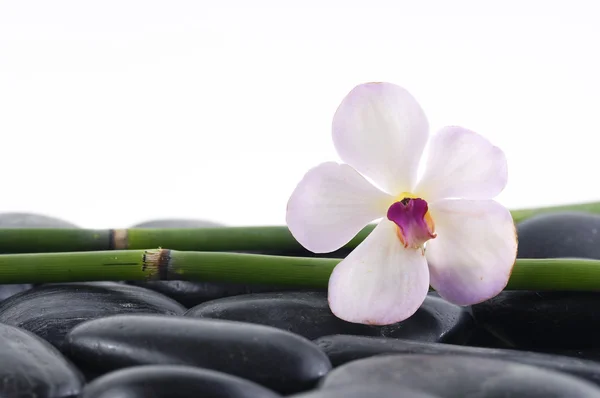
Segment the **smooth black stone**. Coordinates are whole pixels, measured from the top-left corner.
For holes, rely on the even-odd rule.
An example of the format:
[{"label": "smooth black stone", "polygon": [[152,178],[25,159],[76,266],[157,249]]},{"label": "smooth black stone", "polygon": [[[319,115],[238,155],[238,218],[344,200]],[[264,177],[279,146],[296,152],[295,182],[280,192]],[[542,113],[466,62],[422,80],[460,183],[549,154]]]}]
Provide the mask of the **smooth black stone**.
[{"label": "smooth black stone", "polygon": [[51,345],[27,331],[11,326],[0,323],[0,398],[23,398],[27,397],[46,398],[58,398],[77,397],[83,386],[83,378],[77,369],[68,361]]},{"label": "smooth black stone", "polygon": [[200,318],[225,319],[266,325],[286,330],[303,336],[310,339],[333,334],[348,334],[405,338],[423,341],[463,343],[467,338],[473,327],[473,320],[468,309],[453,305],[438,297],[428,296],[421,308],[411,318],[396,324],[380,327],[370,326],[346,322],[336,317],[329,309],[326,292],[278,292],[243,295],[215,300],[197,306],[187,311],[186,316]]},{"label": "smooth black stone", "polygon": [[67,336],[65,343],[65,352],[77,364],[88,371],[102,373],[125,367],[143,364],[177,364],[202,367],[242,377],[283,393],[299,392],[313,387],[320,378],[330,370],[331,365],[326,355],[311,342],[299,336],[275,328],[245,323],[219,320],[143,315],[109,317],[93,320],[77,326]]},{"label": "smooth black stone", "polygon": [[69,222],[61,220],[56,218],[38,214],[26,213],[0,213],[0,228],[74,228],[78,228],[77,226]]},{"label": "smooth black stone", "polygon": [[158,293],[139,287],[116,283],[106,282],[90,283],[59,284],[43,285],[16,295],[0,303],[0,322],[23,328],[41,337],[60,349],[66,333],[78,324],[84,321],[96,318],[115,314],[138,313],[155,313],[171,315],[182,315],[186,309],[178,303]]},{"label": "smooth black stone", "polygon": [[585,380],[559,372],[509,361],[454,355],[383,355],[355,361],[335,369],[326,376],[322,384],[325,388],[336,386],[369,383],[393,383],[420,391],[438,395],[445,398],[498,398],[517,397],[540,398],[589,398],[600,397],[600,388]]},{"label": "smooth black stone", "polygon": [[473,306],[473,312],[476,319],[479,323],[509,343],[515,348],[536,350],[579,349],[591,349],[598,346],[598,336],[600,332],[600,292],[542,292],[520,291],[504,291],[494,298]]},{"label": "smooth black stone", "polygon": [[211,282],[171,281],[131,281],[130,284],[153,290],[163,294],[179,302],[188,308],[190,308],[202,303],[209,301],[226,297],[255,293],[292,290],[292,288],[285,286],[248,285],[242,284]]},{"label": "smooth black stone", "polygon": [[4,285],[0,285],[0,302],[18,293],[31,289],[34,286],[30,284],[6,284]]},{"label": "smooth black stone", "polygon": [[523,258],[565,258],[572,257],[596,259],[600,259],[600,215],[572,212],[565,212],[535,216],[518,224],[517,229],[519,242],[518,257]]},{"label": "smooth black stone", "polygon": [[380,328],[380,336],[387,337],[401,338],[425,342],[436,342],[461,344],[467,341],[472,334],[475,324],[470,307],[463,307],[450,303],[436,295],[429,294],[417,312],[408,319],[402,322],[386,326]]},{"label": "smooth black stone", "polygon": [[198,228],[204,228],[223,227],[223,224],[203,220],[185,219],[159,219],[157,220],[152,220],[136,224],[129,228],[148,229],[158,228],[162,229],[171,228],[177,229]]},{"label": "smooth black stone", "polygon": [[398,339],[343,335],[335,335],[322,337],[313,341],[328,355],[332,365],[336,367],[355,360],[385,354],[416,354],[439,355],[455,355],[506,360],[528,365],[537,366],[566,373],[586,379],[600,386],[600,363],[592,361],[556,355],[542,354],[524,351],[483,348],[434,343],[427,343]]},{"label": "smooth black stone", "polygon": [[368,384],[341,386],[315,390],[306,393],[296,394],[288,398],[440,398],[440,396],[417,391],[392,384],[385,384],[379,383],[377,384]]},{"label": "smooth black stone", "polygon": [[168,365],[150,365],[134,367],[116,371],[99,378],[86,386],[80,398],[199,398],[277,398],[281,396],[272,391],[254,383],[241,378],[210,370],[186,366]]},{"label": "smooth black stone", "polygon": [[318,292],[281,292],[275,293],[250,294],[225,298],[211,301],[197,306],[189,310],[185,315],[189,317],[221,319],[239,321],[270,326],[285,330],[312,339],[325,335],[339,333],[370,335],[377,334],[377,329],[369,326],[345,322],[331,313],[328,305],[326,293]]}]

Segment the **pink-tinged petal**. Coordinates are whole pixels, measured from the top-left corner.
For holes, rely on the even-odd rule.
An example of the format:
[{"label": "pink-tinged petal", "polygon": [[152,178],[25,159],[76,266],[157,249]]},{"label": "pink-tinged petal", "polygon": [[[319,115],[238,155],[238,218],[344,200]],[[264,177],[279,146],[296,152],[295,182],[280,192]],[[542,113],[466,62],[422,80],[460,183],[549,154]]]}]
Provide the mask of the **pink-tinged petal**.
[{"label": "pink-tinged petal", "polygon": [[424,255],[421,249],[406,249],[396,235],[397,226],[391,221],[384,219],[355,250],[336,266],[329,280],[329,304],[332,311],[337,317],[350,322],[377,325],[392,324],[406,319],[415,313],[426,297],[429,287],[429,273]]},{"label": "pink-tinged petal", "polygon": [[363,228],[370,222],[384,216],[392,197],[382,192],[376,188],[350,166],[333,162],[327,162],[309,170],[293,192],[288,202],[286,220],[288,226],[292,234],[299,243],[309,250],[316,253],[327,253],[338,249],[347,243]]},{"label": "pink-tinged petal", "polygon": [[505,187],[507,180],[507,163],[505,155],[502,150],[492,144],[484,137],[476,133],[460,127],[445,127],[432,137],[427,153],[427,159],[425,171],[415,190],[421,196],[430,202],[440,199],[449,198],[480,199],[491,199],[498,195]]},{"label": "pink-tinged petal", "polygon": [[335,113],[332,126],[334,146],[342,160],[373,181],[381,188],[391,194],[396,195],[406,191],[411,191],[414,186],[419,161],[428,138],[428,122],[423,111],[411,94],[401,87],[388,83],[368,83],[356,87],[345,97]]},{"label": "pink-tinged petal", "polygon": [[470,305],[484,301],[495,296],[504,289],[509,279],[517,255],[517,240],[515,227],[510,212],[503,206],[492,200],[443,200],[430,204],[430,210],[436,226],[437,237],[426,244],[426,257],[430,268],[431,286],[445,299],[458,305]]}]

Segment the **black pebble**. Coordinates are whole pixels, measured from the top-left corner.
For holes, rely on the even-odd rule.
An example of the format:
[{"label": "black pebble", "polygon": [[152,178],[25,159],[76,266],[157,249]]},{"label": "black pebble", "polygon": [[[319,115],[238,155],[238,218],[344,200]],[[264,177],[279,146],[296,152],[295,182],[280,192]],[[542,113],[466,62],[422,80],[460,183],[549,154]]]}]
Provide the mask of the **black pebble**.
[{"label": "black pebble", "polygon": [[545,214],[533,217],[518,224],[517,229],[519,242],[518,253],[518,258],[563,258],[574,257],[596,259],[600,259],[600,215],[572,212],[565,213]]},{"label": "black pebble", "polygon": [[113,314],[134,313],[156,313],[174,315],[184,314],[185,308],[169,298],[147,289],[118,283],[106,282],[93,283],[52,284],[40,286],[13,296],[0,303],[0,322],[20,327],[34,333],[60,348],[67,332],[76,325],[84,321]]},{"label": "black pebble", "polygon": [[202,367],[223,372],[245,378],[277,391],[285,393],[299,392],[313,387],[318,380],[330,370],[331,365],[326,355],[310,341],[294,334],[270,327],[245,323],[219,320],[145,315],[115,316],[93,320],[79,325],[68,334],[65,343],[65,351],[69,357],[88,372],[103,373],[125,367],[143,364],[177,364]]},{"label": "black pebble", "polygon": [[6,284],[4,285],[0,285],[0,302],[18,293],[31,289],[34,286],[30,284]]},{"label": "black pebble", "polygon": [[241,321],[272,326],[298,334],[310,339],[332,334],[351,334],[373,336],[384,336],[400,338],[408,338],[420,341],[446,342],[463,343],[470,334],[474,323],[468,308],[456,306],[438,297],[428,296],[416,314],[404,321],[396,324],[380,327],[376,327],[346,322],[338,318],[330,311],[325,292],[279,292],[243,295],[210,301],[190,309],[185,316],[200,318],[209,318]]},{"label": "black pebble", "polygon": [[345,335],[334,335],[319,338],[314,341],[328,356],[333,366],[339,366],[355,360],[385,354],[410,354],[455,355],[507,360],[524,364],[536,366],[559,371],[583,378],[600,386],[600,363],[574,358],[523,351],[500,349],[494,349],[434,343],[426,343],[409,340]]},{"label": "black pebble", "polygon": [[600,293],[588,292],[542,292],[520,291],[504,291],[494,298],[473,306],[473,312],[479,323],[483,325],[515,348],[536,350],[557,349],[593,349],[598,347],[598,336],[600,332]]},{"label": "black pebble", "polygon": [[186,366],[168,365],[150,365],[127,368],[110,373],[95,380],[86,387],[79,398],[200,398],[277,398],[282,396],[259,385],[241,378],[210,370]]},{"label": "black pebble", "polygon": [[314,390],[310,392],[289,396],[289,398],[441,398],[440,396],[401,387],[393,384],[378,383],[376,384],[367,384],[355,385],[339,386],[328,388]]},{"label": "black pebble", "polygon": [[597,386],[582,379],[558,372],[510,361],[452,355],[392,355],[372,357],[352,362],[335,369],[322,382],[324,388],[357,384],[393,383],[400,386],[426,392],[446,398],[502,398],[513,397],[542,398],[593,398],[600,397],[600,390]]},{"label": "black pebble", "polygon": [[18,328],[0,323],[0,398],[25,398],[29,397],[42,398],[70,398],[78,395],[83,386],[83,378],[79,371],[53,347],[45,341],[26,331]]}]

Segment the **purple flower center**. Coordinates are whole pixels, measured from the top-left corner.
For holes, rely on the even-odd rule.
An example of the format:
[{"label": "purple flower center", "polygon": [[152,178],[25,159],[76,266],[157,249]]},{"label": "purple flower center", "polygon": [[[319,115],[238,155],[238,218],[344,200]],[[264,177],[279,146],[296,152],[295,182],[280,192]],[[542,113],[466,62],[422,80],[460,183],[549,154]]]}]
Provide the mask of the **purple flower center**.
[{"label": "purple flower center", "polygon": [[418,198],[405,198],[400,201],[393,203],[389,208],[387,214],[387,218],[398,226],[398,236],[405,247],[417,248],[422,247],[425,242],[436,237],[433,220],[428,212],[428,205],[425,200]]}]

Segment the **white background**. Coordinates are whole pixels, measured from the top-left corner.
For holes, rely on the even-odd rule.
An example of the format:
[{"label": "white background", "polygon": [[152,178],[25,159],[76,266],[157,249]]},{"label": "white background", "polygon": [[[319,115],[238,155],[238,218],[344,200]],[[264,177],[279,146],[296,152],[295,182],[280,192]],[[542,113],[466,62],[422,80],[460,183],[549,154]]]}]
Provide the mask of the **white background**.
[{"label": "white background", "polygon": [[600,131],[600,10],[596,0],[410,1],[172,1],[0,0],[0,95],[1,175],[0,210],[36,212],[56,216],[88,228],[124,227],[143,220],[167,217],[201,218],[231,225],[284,224],[286,200],[306,170],[323,161],[338,160],[330,138],[331,117],[342,98],[357,84],[370,81],[389,81],[406,87],[422,104],[433,130],[448,124],[461,125],[483,134],[506,152],[509,162],[509,186],[498,199],[511,208],[600,199],[597,138]]}]

